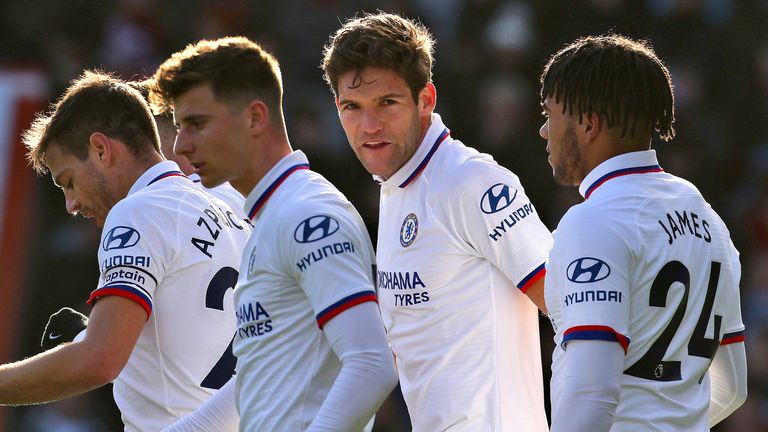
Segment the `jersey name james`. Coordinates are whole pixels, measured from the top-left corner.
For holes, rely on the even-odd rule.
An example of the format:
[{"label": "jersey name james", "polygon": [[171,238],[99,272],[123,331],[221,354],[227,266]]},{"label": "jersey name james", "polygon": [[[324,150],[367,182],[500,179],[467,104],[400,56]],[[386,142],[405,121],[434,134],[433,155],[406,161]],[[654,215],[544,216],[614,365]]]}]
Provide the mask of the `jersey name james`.
[{"label": "jersey name james", "polygon": [[[709,383],[706,371],[720,344],[743,340],[743,328],[738,303],[739,258],[725,225],[692,185],[661,170],[652,150],[618,156],[605,162],[586,178],[582,192],[588,199],[566,213],[555,233],[555,246],[551,252],[545,293],[558,346],[553,354],[552,401],[558,405],[561,382],[558,371],[568,343],[574,340],[604,340],[618,342],[626,352],[621,398],[615,417],[613,431],[642,430],[651,422],[662,430],[701,430],[706,427],[706,411],[709,401]],[[662,409],[652,414],[637,412],[637,406],[671,406],[686,404],[689,413],[681,424],[675,412]]]}]

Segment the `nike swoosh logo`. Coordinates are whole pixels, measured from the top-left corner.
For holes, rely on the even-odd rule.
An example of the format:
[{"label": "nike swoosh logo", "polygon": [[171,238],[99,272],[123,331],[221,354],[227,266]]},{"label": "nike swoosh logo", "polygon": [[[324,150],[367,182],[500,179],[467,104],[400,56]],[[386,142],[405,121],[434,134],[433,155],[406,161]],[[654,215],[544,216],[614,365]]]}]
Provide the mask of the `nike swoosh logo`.
[{"label": "nike swoosh logo", "polygon": [[58,335],[51,334],[47,337],[51,340],[54,340],[59,338],[63,335],[61,334],[56,334]]}]

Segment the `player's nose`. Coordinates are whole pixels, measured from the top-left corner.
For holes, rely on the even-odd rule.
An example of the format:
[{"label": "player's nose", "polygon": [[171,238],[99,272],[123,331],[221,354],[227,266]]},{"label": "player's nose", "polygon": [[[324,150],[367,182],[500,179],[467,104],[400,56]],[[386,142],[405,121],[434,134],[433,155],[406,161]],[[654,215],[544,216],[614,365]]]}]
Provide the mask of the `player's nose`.
[{"label": "player's nose", "polygon": [[193,147],[190,140],[187,135],[182,129],[177,134],[174,143],[173,150],[175,154],[185,156],[191,153]]},{"label": "player's nose", "polygon": [[71,196],[68,196],[65,194],[66,209],[69,214],[75,215],[78,213],[81,207],[81,203],[78,200]]},{"label": "player's nose", "polygon": [[362,131],[368,134],[379,132],[383,129],[383,124],[376,113],[372,110],[363,110],[362,115],[362,124],[361,122]]},{"label": "player's nose", "polygon": [[548,131],[548,120],[540,127],[539,132],[540,136],[544,139],[548,139],[549,138]]}]

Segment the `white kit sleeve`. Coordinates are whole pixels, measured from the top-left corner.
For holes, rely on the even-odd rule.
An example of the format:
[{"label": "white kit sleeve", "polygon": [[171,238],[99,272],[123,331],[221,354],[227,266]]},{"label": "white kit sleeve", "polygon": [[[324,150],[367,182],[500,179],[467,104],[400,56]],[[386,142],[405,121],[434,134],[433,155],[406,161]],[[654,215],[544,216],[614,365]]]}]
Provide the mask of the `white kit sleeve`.
[{"label": "white kit sleeve", "polygon": [[553,407],[551,432],[610,432],[620,395],[620,384],[624,360],[624,352],[620,343],[598,340],[575,340],[568,343],[563,365],[564,369],[562,394],[557,405]]},{"label": "white kit sleeve", "polygon": [[717,352],[709,369],[711,392],[711,396],[708,414],[710,428],[724,419],[745,402],[747,395],[747,369],[745,347],[744,343],[734,343],[719,347]]},{"label": "white kit sleeve", "polygon": [[335,353],[341,361],[341,369],[322,406],[308,429],[311,432],[361,432],[396,384],[397,378],[393,356],[386,339],[377,304],[373,302],[366,302],[355,306],[339,314],[325,324],[323,330]]},{"label": "white kit sleeve", "polygon": [[203,404],[194,411],[173,424],[163,429],[163,432],[234,432],[238,430],[239,422],[240,418],[235,403],[235,378],[233,377],[220,389]]}]

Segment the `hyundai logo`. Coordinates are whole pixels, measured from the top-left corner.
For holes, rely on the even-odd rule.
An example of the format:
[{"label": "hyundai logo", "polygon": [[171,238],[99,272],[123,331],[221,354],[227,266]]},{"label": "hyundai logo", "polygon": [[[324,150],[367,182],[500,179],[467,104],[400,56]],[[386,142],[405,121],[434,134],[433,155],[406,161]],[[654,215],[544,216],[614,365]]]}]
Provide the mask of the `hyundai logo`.
[{"label": "hyundai logo", "polygon": [[[511,205],[517,194],[517,190],[503,183],[497,183],[489,188],[482,197],[481,202],[481,210],[487,214],[493,214]],[[510,189],[511,189],[515,192],[510,196]]]},{"label": "hyundai logo", "polygon": [[340,228],[338,223],[333,217],[322,215],[318,215],[309,218],[300,223],[296,229],[294,235],[295,240],[299,243],[308,243],[323,239],[335,233]]},{"label": "hyundai logo", "polygon": [[104,237],[102,247],[105,251],[128,248],[137,244],[140,239],[140,235],[138,231],[132,228],[124,226],[117,226],[109,231]]},{"label": "hyundai logo", "polygon": [[611,271],[607,263],[596,258],[584,257],[571,262],[567,269],[567,277],[571,282],[578,283],[590,283],[602,280],[608,277]]}]

